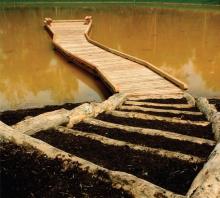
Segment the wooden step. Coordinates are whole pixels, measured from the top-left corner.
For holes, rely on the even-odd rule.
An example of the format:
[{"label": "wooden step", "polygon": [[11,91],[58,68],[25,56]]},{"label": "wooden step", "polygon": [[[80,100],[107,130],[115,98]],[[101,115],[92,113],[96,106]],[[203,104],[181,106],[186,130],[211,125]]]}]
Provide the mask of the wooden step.
[{"label": "wooden step", "polygon": [[170,151],[163,149],[150,148],[150,147],[143,146],[132,144],[128,142],[121,141],[109,138],[107,138],[103,136],[95,134],[79,131],[71,129],[68,129],[64,127],[58,127],[57,130],[58,131],[62,133],[67,133],[72,135],[75,136],[85,137],[90,139],[93,140],[98,141],[102,143],[107,145],[118,146],[124,146],[128,147],[133,150],[150,153],[161,156],[161,157],[174,158],[179,159],[192,163],[200,163],[205,161],[205,159],[203,158],[198,157],[190,155],[188,155],[176,152]]},{"label": "wooden step", "polygon": [[[81,171],[85,172],[88,176],[90,175],[103,181],[110,182],[113,188],[117,189],[121,189],[132,195],[132,197],[138,198],[142,196],[151,198],[155,198],[154,194],[158,194],[174,198],[183,198],[183,195],[176,194],[170,191],[153,184],[145,180],[138,178],[133,175],[124,172],[114,171],[104,168],[81,158],[77,157],[55,147],[40,140],[18,132],[10,127],[1,122],[0,123],[0,137],[1,143],[10,143],[15,145],[26,149],[28,154],[32,154],[35,150],[48,159],[53,160],[59,160],[62,165],[62,173],[64,176],[66,171],[72,172],[71,171],[74,167]],[[19,178],[19,173],[16,179],[20,179],[16,186],[18,189],[20,182],[23,178]],[[15,166],[12,167],[16,174],[16,169],[17,170]],[[45,187],[46,183],[42,183],[43,187]],[[34,183],[33,178],[30,182]],[[72,176],[71,182],[74,178]],[[21,158],[16,160],[22,160]],[[106,193],[102,196],[106,196]],[[36,158],[32,160],[37,160]],[[102,177],[106,175],[106,177]],[[82,182],[82,180],[79,181]]]},{"label": "wooden step", "polygon": [[117,146],[108,144],[104,144],[99,141],[86,137],[80,135],[80,136],[68,133],[64,134],[56,131],[50,130],[51,131],[40,132],[34,135],[39,138],[47,142],[72,154],[74,154],[80,157],[111,170],[118,170],[132,174],[138,177],[151,182],[164,188],[172,191],[178,193],[185,194],[185,193],[189,187],[188,181],[193,179],[197,173],[202,167],[203,163],[189,163],[189,162],[174,158],[168,158],[152,153],[145,152],[137,150],[131,149],[127,146]]},{"label": "wooden step", "polygon": [[125,103],[123,104],[128,105],[143,106],[159,107],[164,108],[171,108],[180,109],[178,110],[183,109],[188,109],[194,107],[193,105],[189,104],[163,104],[159,103],[147,102],[131,101],[125,101]]},{"label": "wooden step", "polygon": [[205,116],[200,112],[186,111],[174,110],[160,109],[150,108],[138,106],[123,105],[118,108],[119,111],[131,112],[142,113],[155,116],[170,117],[174,117],[178,119],[184,120],[199,121],[203,121],[207,120]]},{"label": "wooden step", "polygon": [[198,124],[183,123],[175,121],[175,122],[166,121],[163,119],[155,119],[155,115],[150,117],[145,115],[138,115],[135,113],[133,114],[125,112],[111,111],[113,112],[108,112],[97,115],[97,119],[104,121],[120,124],[128,126],[139,127],[144,128],[155,129],[165,131],[170,131],[174,133],[182,134],[191,136],[196,137],[197,137],[214,140],[214,135],[212,132],[212,128],[211,124],[202,123],[200,124],[196,123]]},{"label": "wooden step", "polygon": [[104,121],[92,118],[87,118],[83,120],[83,122],[94,125],[101,126],[109,128],[113,128],[124,130],[128,132],[129,133],[139,133],[144,135],[159,136],[171,139],[183,141],[187,141],[198,144],[206,144],[212,146],[213,146],[217,143],[215,141],[201,138],[189,136],[172,132],[145,128],[128,126],[114,123]]},{"label": "wooden step", "polygon": [[126,112],[115,110],[114,111],[108,112],[107,113],[115,116],[131,118],[135,118],[147,120],[153,120],[169,122],[179,124],[190,124],[196,126],[206,126],[210,124],[210,122],[206,121],[198,121],[182,120],[174,117],[174,118],[158,116],[155,116],[142,113],[132,112]]}]

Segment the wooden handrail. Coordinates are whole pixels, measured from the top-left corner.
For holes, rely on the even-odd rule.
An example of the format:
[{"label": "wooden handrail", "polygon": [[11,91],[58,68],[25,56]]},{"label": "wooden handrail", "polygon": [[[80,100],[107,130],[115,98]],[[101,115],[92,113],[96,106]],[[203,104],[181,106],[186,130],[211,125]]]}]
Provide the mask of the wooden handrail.
[{"label": "wooden handrail", "polygon": [[122,57],[134,62],[138,63],[148,68],[158,74],[164,78],[168,80],[179,87],[184,90],[188,89],[188,88],[187,84],[186,84],[173,76],[162,70],[150,63],[141,59],[137,58],[119,51],[116,50],[108,47],[90,38],[89,34],[91,30],[92,24],[92,17],[89,17],[89,19],[87,15],[86,20],[90,19],[89,20],[89,22],[88,27],[84,34],[88,42],[89,42],[105,50]]}]

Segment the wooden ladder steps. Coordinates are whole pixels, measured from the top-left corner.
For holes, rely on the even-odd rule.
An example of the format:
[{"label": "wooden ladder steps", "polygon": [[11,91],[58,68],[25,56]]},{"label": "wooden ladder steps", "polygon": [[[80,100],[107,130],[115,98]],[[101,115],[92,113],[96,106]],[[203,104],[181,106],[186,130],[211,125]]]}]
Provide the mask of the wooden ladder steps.
[{"label": "wooden ladder steps", "polygon": [[[36,133],[34,137],[42,140],[58,148],[99,165],[111,170],[114,170],[126,172],[151,182],[168,190],[170,190],[176,193],[185,194],[190,186],[191,182],[201,168],[204,162],[204,159],[188,155],[173,152],[160,149],[155,149],[131,144],[126,142],[115,140],[98,135],[68,129],[62,128],[53,129]],[[182,159],[176,157],[179,155],[182,156]]]}]

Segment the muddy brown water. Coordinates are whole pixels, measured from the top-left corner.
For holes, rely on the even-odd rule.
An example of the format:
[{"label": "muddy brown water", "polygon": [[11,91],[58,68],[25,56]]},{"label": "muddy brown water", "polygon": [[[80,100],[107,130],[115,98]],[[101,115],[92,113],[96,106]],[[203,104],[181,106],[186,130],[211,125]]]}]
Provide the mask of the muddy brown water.
[{"label": "muddy brown water", "polygon": [[55,105],[70,102],[81,102],[93,100],[102,101],[106,96],[106,87],[103,87],[100,82],[95,79],[90,75],[72,64],[69,64],[65,59],[54,52],[51,44],[51,40],[42,27],[43,17],[51,17],[55,19],[80,19],[87,15],[93,15],[94,23],[91,35],[92,38],[108,46],[151,62],[162,69],[182,80],[188,84],[190,93],[197,95],[202,95],[213,97],[220,94],[220,82],[218,77],[220,60],[220,56],[219,52],[220,46],[220,11],[216,8],[203,8],[191,7],[165,8],[162,6],[153,7],[148,5],[110,5],[92,4],[88,5],[72,4],[35,5],[27,4],[19,6],[0,6],[0,111],[13,109],[37,107],[47,105]]},{"label": "muddy brown water", "polygon": [[[116,8],[113,12],[108,12],[102,17],[96,17],[94,27],[92,33],[92,37],[96,40],[110,47],[150,62],[163,70],[168,72],[189,85],[189,92],[196,96],[204,96],[213,97],[220,96],[220,81],[219,77],[220,69],[220,22],[220,10],[218,6],[216,9],[186,9],[181,9],[181,6],[175,9],[159,8],[148,8],[141,6],[135,6],[128,9],[121,8],[118,12]],[[103,32],[104,26],[105,28],[105,35]]]},{"label": "muddy brown water", "polygon": [[106,89],[99,80],[95,79],[94,77],[73,64],[68,63],[58,52],[54,51],[51,43],[51,39],[43,27],[43,21],[44,17],[49,16],[56,18],[82,18],[82,16],[77,14],[69,15],[69,9],[65,10],[59,17],[53,8],[2,8],[0,5],[0,111],[16,109],[23,109],[37,107],[41,107],[47,105],[58,105],[66,103],[75,103],[91,101],[103,101],[109,94]]}]

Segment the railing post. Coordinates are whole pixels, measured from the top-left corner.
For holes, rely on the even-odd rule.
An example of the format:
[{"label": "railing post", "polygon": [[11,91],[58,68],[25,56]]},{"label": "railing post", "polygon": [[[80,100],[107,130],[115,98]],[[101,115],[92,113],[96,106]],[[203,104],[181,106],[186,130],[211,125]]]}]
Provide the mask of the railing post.
[{"label": "railing post", "polygon": [[89,24],[92,18],[92,16],[87,16],[86,15],[84,24],[87,25]]},{"label": "railing post", "polygon": [[45,18],[44,22],[46,25],[50,25],[52,23],[52,19],[50,18]]}]

